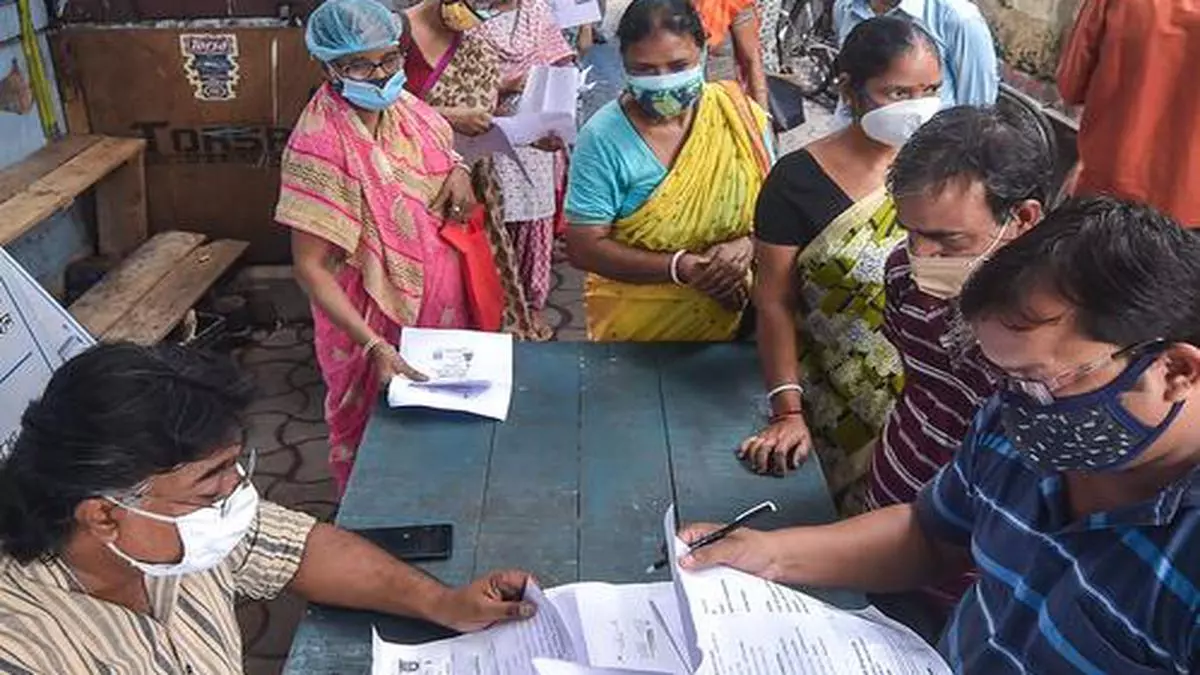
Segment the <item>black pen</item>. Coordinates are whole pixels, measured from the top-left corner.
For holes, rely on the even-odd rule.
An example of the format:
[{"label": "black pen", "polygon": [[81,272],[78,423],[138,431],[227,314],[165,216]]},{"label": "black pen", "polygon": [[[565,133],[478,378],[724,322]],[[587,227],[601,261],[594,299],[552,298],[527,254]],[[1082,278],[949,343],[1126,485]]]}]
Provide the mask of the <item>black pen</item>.
[{"label": "black pen", "polygon": [[[779,511],[774,501],[767,500],[743,512],[730,522],[722,527],[702,537],[689,546],[691,551],[702,547],[710,545],[726,537],[730,534],[746,525],[752,520],[765,513]],[[650,574],[665,567],[668,563],[667,559],[663,558],[647,568],[645,573]]]}]

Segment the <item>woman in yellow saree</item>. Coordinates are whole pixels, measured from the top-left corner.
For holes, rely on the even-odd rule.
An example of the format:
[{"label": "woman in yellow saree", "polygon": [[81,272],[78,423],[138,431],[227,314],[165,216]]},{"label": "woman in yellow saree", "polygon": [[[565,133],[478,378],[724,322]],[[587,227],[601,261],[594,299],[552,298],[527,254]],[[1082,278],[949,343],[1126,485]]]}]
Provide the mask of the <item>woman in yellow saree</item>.
[{"label": "woman in yellow saree", "polygon": [[575,266],[588,272],[584,295],[590,341],[726,341],[735,338],[749,296],[754,204],[772,159],[766,115],[732,83],[705,84],[703,80],[705,34],[698,15],[688,0],[635,0],[623,15],[618,32],[629,85],[623,96],[599,110],[582,129],[572,159],[566,202],[568,255]]}]

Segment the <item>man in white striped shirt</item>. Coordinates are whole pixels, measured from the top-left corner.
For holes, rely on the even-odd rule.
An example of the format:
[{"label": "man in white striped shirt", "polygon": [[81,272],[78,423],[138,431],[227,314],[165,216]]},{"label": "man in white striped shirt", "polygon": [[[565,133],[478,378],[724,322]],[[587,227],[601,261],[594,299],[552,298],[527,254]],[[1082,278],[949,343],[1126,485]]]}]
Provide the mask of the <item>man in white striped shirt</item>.
[{"label": "man in white striped shirt", "polygon": [[268,599],[287,589],[316,602],[417,617],[463,631],[479,629],[500,620],[530,616],[534,608],[519,600],[528,575],[514,571],[493,573],[466,587],[452,589],[397,560],[360,537],[273,504],[260,502],[251,482],[255,452],[243,449],[239,421],[250,401],[250,386],[230,363],[181,347],[111,344],[98,346],[62,365],[41,397],[27,408],[14,449],[0,469],[0,672],[8,675],[110,673],[193,675],[233,675],[242,672],[242,646],[234,608],[235,595]]}]

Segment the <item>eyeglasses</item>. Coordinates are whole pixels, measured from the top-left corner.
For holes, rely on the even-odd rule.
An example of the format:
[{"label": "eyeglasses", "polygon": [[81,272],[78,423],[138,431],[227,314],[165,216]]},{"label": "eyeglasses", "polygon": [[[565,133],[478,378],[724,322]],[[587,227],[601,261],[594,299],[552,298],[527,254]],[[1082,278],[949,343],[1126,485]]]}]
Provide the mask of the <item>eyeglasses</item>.
[{"label": "eyeglasses", "polygon": [[[222,519],[228,515],[231,497],[240,490],[252,484],[258,460],[258,452],[256,448],[246,447],[235,464],[235,468],[240,475],[239,481],[228,494],[209,503],[199,503],[191,501],[157,497],[158,500],[185,506],[189,506],[197,509],[210,508],[218,510]],[[109,499],[120,505],[125,505],[131,502],[135,503],[146,496],[145,487],[138,487],[130,494],[109,497]]]},{"label": "eyeglasses", "polygon": [[1045,380],[1030,379],[1008,374],[993,363],[986,361],[989,367],[1000,381],[1002,387],[1014,392],[1026,395],[1042,405],[1049,405],[1055,401],[1055,393],[1093,373],[1098,371],[1121,359],[1140,356],[1166,344],[1165,340],[1160,338],[1124,347],[1106,356],[1076,367]]},{"label": "eyeglasses", "polygon": [[243,488],[251,486],[255,471],[257,467],[258,453],[257,449],[253,447],[245,448],[239,460],[235,465],[237,471],[241,474],[241,478],[230,492],[224,497],[218,499],[210,504],[204,505],[200,508],[213,508],[218,510],[222,518],[228,515],[232,496]]},{"label": "eyeglasses", "polygon": [[403,67],[405,55],[402,50],[396,49],[387,53],[378,61],[357,57],[342,63],[335,64],[338,74],[348,79],[359,81],[367,81],[372,79],[377,70],[381,72],[387,77],[395,74]]}]

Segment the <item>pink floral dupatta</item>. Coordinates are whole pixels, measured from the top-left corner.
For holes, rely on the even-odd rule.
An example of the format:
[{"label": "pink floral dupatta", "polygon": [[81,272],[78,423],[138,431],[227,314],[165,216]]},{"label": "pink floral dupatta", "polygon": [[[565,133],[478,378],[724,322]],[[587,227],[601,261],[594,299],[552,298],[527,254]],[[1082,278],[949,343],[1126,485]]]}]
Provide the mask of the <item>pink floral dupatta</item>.
[{"label": "pink floral dupatta", "polygon": [[[407,94],[383,113],[376,139],[371,137],[352,107],[326,84],[318,90],[298,121],[282,159],[281,193],[275,216],[279,223],[318,236],[335,246],[343,256],[336,278],[349,300],[378,334],[396,345],[401,326],[467,327],[469,323],[460,257],[438,234],[444,218],[427,207],[455,164],[450,126],[426,104]],[[376,404],[380,385],[370,359],[354,341],[313,302],[316,354],[327,388],[325,409],[329,432],[331,469],[341,495],[370,414]]]}]

